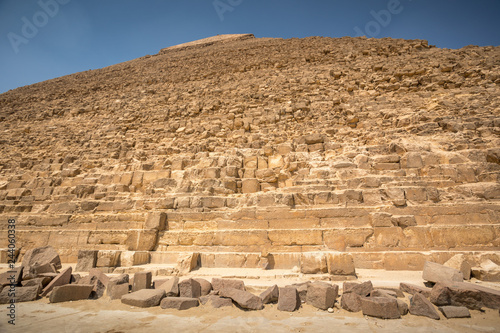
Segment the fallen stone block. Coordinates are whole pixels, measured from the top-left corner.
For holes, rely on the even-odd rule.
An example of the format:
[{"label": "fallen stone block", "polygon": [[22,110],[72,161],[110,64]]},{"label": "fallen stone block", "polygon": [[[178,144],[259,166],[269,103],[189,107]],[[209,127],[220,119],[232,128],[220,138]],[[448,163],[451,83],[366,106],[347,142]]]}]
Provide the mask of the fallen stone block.
[{"label": "fallen stone block", "polygon": [[158,306],[165,295],[165,291],[162,289],[142,289],[122,296],[121,301],[122,303],[133,306],[145,308],[148,307]]},{"label": "fallen stone block", "polygon": [[362,310],[361,305],[361,296],[356,293],[350,292],[342,294],[340,306],[344,309],[351,312],[358,312]]},{"label": "fallen stone block", "polygon": [[79,250],[78,254],[77,265],[75,269],[75,271],[80,272],[89,272],[90,270],[91,269],[96,267],[98,250]]},{"label": "fallen stone block", "polygon": [[431,288],[423,287],[412,284],[406,283],[400,283],[400,287],[401,291],[405,292],[412,295],[419,293],[423,294],[425,297],[429,298],[432,290]]},{"label": "fallen stone block", "polygon": [[199,298],[201,295],[201,287],[200,283],[195,280],[190,278],[181,282],[178,284],[179,292],[180,297],[187,298]]},{"label": "fallen stone block", "polygon": [[110,298],[111,300],[120,299],[125,295],[129,293],[129,284],[127,283],[125,284],[120,284],[112,285],[108,286],[107,290],[107,294]]},{"label": "fallen stone block", "polygon": [[51,292],[54,287],[65,285],[70,283],[71,279],[72,267],[69,267],[59,273],[42,291],[41,296],[42,297],[46,296],[49,292]]},{"label": "fallen stone block", "polygon": [[213,278],[212,281],[212,287],[215,292],[216,292],[224,288],[232,288],[241,290],[246,291],[243,280],[225,279],[217,278]]},{"label": "fallen stone block", "polygon": [[440,318],[439,314],[432,303],[420,293],[416,293],[411,299],[410,304],[409,311],[412,315],[423,316],[428,317],[432,319],[439,320]]},{"label": "fallen stone block", "polygon": [[270,287],[260,294],[260,296],[259,296],[262,300],[263,304],[265,304],[274,303],[278,301],[279,295],[279,289],[277,285],[273,285],[275,286]]},{"label": "fallen stone block", "polygon": [[174,277],[157,286],[156,289],[161,289],[165,290],[166,296],[167,297],[178,297],[179,295],[179,279],[178,277]]},{"label": "fallen stone block", "polygon": [[367,281],[362,283],[350,282],[344,282],[343,285],[343,293],[355,293],[361,296],[365,297],[369,295],[373,289],[373,286],[371,281]]},{"label": "fallen stone block", "polygon": [[177,262],[177,267],[176,267],[181,275],[183,275],[187,274],[193,270],[197,267],[198,267],[199,261],[200,256],[199,253],[191,253],[179,258]]},{"label": "fallen stone block", "polygon": [[307,295],[308,285],[311,284],[311,281],[306,281],[308,282],[299,283],[290,285],[295,288],[296,288],[299,295],[299,297],[302,303],[305,303],[307,300]]},{"label": "fallen stone block", "polygon": [[471,317],[470,312],[468,308],[463,306],[443,306],[438,308],[443,314],[447,319],[456,318],[469,318]]},{"label": "fallen stone block", "polygon": [[53,264],[56,269],[62,269],[60,258],[56,250],[51,246],[43,246],[45,247],[40,247],[29,250],[24,255],[22,263],[23,271],[23,280],[34,278],[37,277],[33,271],[35,267],[49,264]]},{"label": "fallen stone block", "polygon": [[36,300],[38,296],[39,292],[39,286],[18,287],[12,288],[10,286],[6,286],[0,293],[0,304],[7,304],[11,302],[11,300],[15,300],[16,303],[21,302],[27,302]]},{"label": "fallen stone block", "polygon": [[212,286],[210,282],[204,279],[198,278],[193,279],[198,282],[200,284],[201,290],[201,296],[204,296],[209,294],[212,290]]},{"label": "fallen stone block", "polygon": [[470,280],[472,267],[463,254],[456,254],[446,262],[445,261],[444,266],[452,268],[462,272],[463,276],[465,280]]},{"label": "fallen stone block", "polygon": [[397,319],[401,317],[399,309],[397,300],[393,298],[379,297],[367,297],[365,298],[361,298],[361,306],[363,314],[374,317],[384,319]]},{"label": "fallen stone block", "polygon": [[370,297],[382,297],[397,298],[397,294],[396,293],[389,290],[379,289],[375,289],[370,293]]},{"label": "fallen stone block", "polygon": [[78,284],[89,284],[94,286],[91,296],[92,299],[96,299],[101,298],[104,294],[106,290],[110,280],[108,276],[98,269],[91,268],[88,275],[82,278],[78,282]]},{"label": "fallen stone block", "polygon": [[195,307],[199,306],[199,301],[197,298],[175,297],[165,297],[161,302],[160,307],[163,309],[169,309],[186,310]]},{"label": "fallen stone block", "polygon": [[29,280],[22,281],[22,286],[25,287],[37,286],[39,290],[38,293],[41,293],[44,287],[45,287],[50,283],[51,279],[47,277],[42,277],[40,278],[36,278]]},{"label": "fallen stone block", "polygon": [[323,310],[327,310],[329,308],[333,308],[336,299],[338,295],[338,291],[339,289],[338,285],[333,285],[323,282],[314,282],[308,285],[306,302],[311,305],[315,307]]},{"label": "fallen stone block", "polygon": [[293,287],[285,287],[279,288],[278,311],[285,311],[292,312],[300,308],[301,302],[297,289]]},{"label": "fallen stone block", "polygon": [[144,289],[149,289],[151,288],[152,280],[152,272],[148,271],[144,272],[138,272],[134,274],[134,276],[132,288],[132,292],[135,292]]},{"label": "fallen stone block", "polygon": [[208,295],[200,297],[200,301],[202,305],[209,304],[214,308],[229,307],[233,306],[233,304],[232,299],[228,298],[224,298],[216,295]]},{"label": "fallen stone block", "polygon": [[241,290],[232,288],[224,288],[219,291],[219,295],[222,297],[230,298],[239,306],[244,309],[255,310],[261,310],[264,306],[260,297],[254,295],[246,291]]},{"label": "fallen stone block", "polygon": [[472,276],[477,279],[483,281],[496,282],[500,282],[500,266],[488,259],[481,262],[480,267],[472,267]]},{"label": "fallen stone block", "polygon": [[463,274],[459,271],[455,269],[438,264],[432,262],[426,261],[424,265],[423,273],[422,278],[426,281],[434,283],[449,281],[463,282]]},{"label": "fallen stone block", "polygon": [[54,288],[50,295],[49,300],[50,303],[66,302],[71,301],[75,301],[89,299],[94,285],[74,284],[69,285],[58,286]]},{"label": "fallen stone block", "polygon": [[402,316],[407,315],[409,311],[409,307],[407,303],[402,300],[398,299],[397,300],[398,308],[401,315]]},{"label": "fallen stone block", "polygon": [[23,271],[23,267],[21,266],[16,268],[15,268],[8,271],[4,273],[0,274],[0,287],[13,284],[15,285],[19,285],[21,283],[22,279]]},{"label": "fallen stone block", "polygon": [[447,282],[445,283],[438,283],[433,288],[430,297],[430,301],[437,306],[444,306],[448,305],[459,306],[464,306],[473,310],[479,310],[483,307],[487,307],[493,309],[500,309],[500,291],[495,289],[463,282]]}]

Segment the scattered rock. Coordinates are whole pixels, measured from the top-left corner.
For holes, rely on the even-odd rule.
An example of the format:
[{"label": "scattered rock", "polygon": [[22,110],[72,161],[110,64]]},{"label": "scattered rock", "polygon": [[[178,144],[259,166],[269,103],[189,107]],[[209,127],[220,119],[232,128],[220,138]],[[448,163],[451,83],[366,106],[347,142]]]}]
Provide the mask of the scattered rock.
[{"label": "scattered rock", "polygon": [[0,293],[0,304],[7,304],[11,303],[11,300],[15,300],[16,303],[33,301],[37,299],[39,291],[39,286],[16,287],[14,293],[15,291],[15,296],[10,295],[12,294],[11,288],[7,286],[7,287],[3,289]]},{"label": "scattered rock", "polygon": [[364,315],[385,319],[397,319],[401,317],[401,314],[399,309],[397,300],[393,298],[379,297],[368,297],[366,298],[361,298],[361,306],[363,314]]},{"label": "scattered rock", "polygon": [[461,282],[446,282],[444,283],[437,283],[433,288],[430,297],[430,301],[437,306],[444,306],[448,305],[459,306],[464,306],[473,310],[479,310],[483,307],[487,307],[492,309],[496,309],[500,308],[500,291],[495,289],[469,283]]},{"label": "scattered rock", "polygon": [[273,285],[275,286],[270,287],[260,294],[260,296],[259,296],[262,300],[263,304],[265,304],[274,303],[278,301],[279,297],[279,289],[277,285]]},{"label": "scattered rock", "polygon": [[430,282],[434,283],[441,282],[450,281],[463,282],[463,273],[455,269],[438,264],[432,262],[426,261],[424,265],[423,274],[423,279]]},{"label": "scattered rock", "polygon": [[344,282],[343,285],[343,293],[355,293],[361,296],[365,297],[369,295],[373,289],[373,286],[371,281],[367,281],[362,283],[350,282]]},{"label": "scattered rock", "polygon": [[432,319],[439,320],[440,318],[439,314],[432,303],[420,293],[416,293],[411,299],[409,311],[412,315],[423,316],[428,317]]},{"label": "scattered rock", "polygon": [[141,289],[139,290],[125,295],[121,297],[121,302],[128,305],[144,308],[149,307],[158,306],[165,295],[165,291],[162,289]]},{"label": "scattered rock", "polygon": [[465,280],[470,280],[471,274],[471,266],[463,254],[456,254],[446,262],[445,261],[444,266],[452,268],[462,272],[463,276]]},{"label": "scattered rock", "polygon": [[178,284],[179,292],[180,297],[187,298],[199,298],[201,295],[201,287],[200,283],[195,280],[190,278],[183,281]]},{"label": "scattered rock", "polygon": [[55,303],[73,301],[84,300],[89,298],[92,292],[94,285],[74,284],[69,284],[71,285],[56,286],[51,293],[49,299],[50,303]]},{"label": "scattered rock", "polygon": [[429,298],[432,290],[431,288],[417,286],[417,285],[406,283],[400,283],[400,288],[402,291],[412,295],[419,293],[423,294],[425,297]]},{"label": "scattered rock", "polygon": [[230,298],[243,309],[256,310],[261,310],[264,306],[260,297],[254,295],[248,292],[239,289],[231,288],[227,287],[219,290],[219,294],[221,297]]},{"label": "scattered rock", "polygon": [[329,284],[324,282],[314,282],[308,285],[306,302],[311,305],[317,308],[324,310],[333,307],[333,306],[338,295],[338,286]]},{"label": "scattered rock", "polygon": [[24,255],[22,263],[23,271],[23,280],[29,279],[37,277],[36,272],[36,268],[40,266],[49,265],[53,264],[55,269],[62,269],[60,258],[56,250],[51,246],[43,246],[45,247],[40,247],[29,250]]},{"label": "scattered rock", "polygon": [[185,310],[195,307],[199,306],[199,301],[197,298],[175,297],[166,297],[161,300],[160,308],[164,309],[168,309]]},{"label": "scattered rock", "polygon": [[178,297],[179,295],[179,279],[178,277],[174,277],[157,286],[155,284],[156,289],[161,289],[165,290],[166,296],[167,297]]},{"label": "scattered rock", "polygon": [[443,314],[447,319],[456,318],[469,318],[471,317],[469,309],[467,307],[459,306],[443,306],[438,308]]},{"label": "scattered rock", "polygon": [[488,259],[483,261],[479,267],[472,267],[472,276],[477,279],[483,281],[496,282],[500,282],[500,266]]},{"label": "scattered rock", "polygon": [[232,299],[228,298],[224,298],[216,295],[208,295],[200,297],[200,301],[202,305],[204,305],[208,303],[210,303],[213,308],[228,307],[229,305],[229,307],[233,306],[233,304]]},{"label": "scattered rock", "polygon": [[138,272],[134,274],[134,276],[132,288],[132,292],[134,292],[138,291],[142,289],[150,289],[152,284],[152,272],[148,271],[146,272]]},{"label": "scattered rock", "polygon": [[292,312],[300,308],[301,302],[299,295],[296,288],[292,287],[284,287],[279,289],[278,310]]},{"label": "scattered rock", "polygon": [[201,296],[204,296],[209,294],[212,290],[212,286],[210,282],[204,279],[198,278],[193,279],[198,282],[200,284],[201,290]]},{"label": "scattered rock", "polygon": [[232,288],[241,290],[245,291],[246,290],[244,284],[244,282],[240,280],[224,279],[217,278],[213,278],[212,281],[212,287],[215,292],[217,292],[222,289],[225,288]]},{"label": "scattered rock", "polygon": [[42,297],[46,296],[49,292],[51,292],[54,287],[58,286],[62,286],[70,283],[71,279],[72,267],[68,267],[56,276],[43,290],[41,294],[41,298]]},{"label": "scattered rock", "polygon": [[361,297],[358,293],[349,292],[347,293],[342,294],[341,301],[341,307],[346,310],[352,312],[358,312],[362,310],[361,303]]}]

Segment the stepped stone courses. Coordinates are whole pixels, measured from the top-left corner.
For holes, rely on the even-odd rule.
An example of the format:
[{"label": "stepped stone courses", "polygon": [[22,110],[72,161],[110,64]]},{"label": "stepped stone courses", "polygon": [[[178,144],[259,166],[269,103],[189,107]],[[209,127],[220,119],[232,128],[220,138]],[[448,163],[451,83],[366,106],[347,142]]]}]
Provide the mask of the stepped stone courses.
[{"label": "stepped stone courses", "polygon": [[[97,70],[83,72],[12,90],[0,95],[0,250],[8,247],[8,218],[16,218],[16,235],[21,257],[29,258],[31,249],[51,244],[57,250],[63,263],[79,263],[79,269],[113,272],[123,267],[149,263],[174,265],[172,273],[181,275],[200,267],[232,267],[298,270],[305,274],[325,273],[353,277],[357,268],[400,270],[422,270],[426,261],[442,264],[459,253],[472,268],[487,260],[500,265],[500,182],[499,47],[468,46],[458,50],[438,49],[421,40],[310,37],[302,39],[255,38],[251,35],[219,36],[162,50],[156,54]],[[33,263],[23,272],[27,277],[60,269],[60,263]]]}]

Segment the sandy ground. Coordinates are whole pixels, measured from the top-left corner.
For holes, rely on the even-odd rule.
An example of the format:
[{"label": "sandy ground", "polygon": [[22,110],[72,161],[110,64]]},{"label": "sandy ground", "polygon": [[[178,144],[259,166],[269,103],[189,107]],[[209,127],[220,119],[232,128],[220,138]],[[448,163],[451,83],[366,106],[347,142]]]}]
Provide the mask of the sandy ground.
[{"label": "sandy ground", "polygon": [[[34,302],[20,303],[16,304],[16,326],[9,325],[8,321],[6,305],[0,305],[0,332],[60,332],[77,333],[95,332],[103,333],[136,332],[267,332],[279,333],[284,332],[442,332],[500,332],[500,318],[498,310],[471,311],[472,318],[447,320],[443,317],[438,321],[423,317],[409,315],[397,320],[384,320],[366,317],[359,313],[350,313],[339,308],[337,303],[334,313],[329,313],[305,304],[298,311],[291,313],[278,311],[275,304],[266,305],[265,309],[260,311],[244,311],[236,307],[215,309],[208,305],[183,311],[171,310],[164,310],[159,307],[145,309],[128,306],[117,300],[112,301],[105,297],[99,300],[90,300],[53,304],[49,304],[47,298]],[[359,270],[359,281],[372,280],[375,286],[397,287],[401,281],[422,284],[421,272],[393,272],[374,270]],[[238,271],[238,277],[252,277],[244,280],[249,290],[257,294],[269,284],[285,285],[305,280],[304,277],[286,278],[279,272],[268,272],[259,279],[252,278],[253,272]],[[204,276],[210,279],[220,273],[213,270],[196,271],[196,276]],[[235,276],[234,272],[227,272],[219,276]],[[500,284],[486,284],[498,288]]]}]

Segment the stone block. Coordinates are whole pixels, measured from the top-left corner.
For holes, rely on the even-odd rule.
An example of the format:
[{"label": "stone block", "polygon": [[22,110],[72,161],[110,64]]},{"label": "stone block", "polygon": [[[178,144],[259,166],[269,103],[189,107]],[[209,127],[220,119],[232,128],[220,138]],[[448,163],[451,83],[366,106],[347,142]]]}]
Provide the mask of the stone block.
[{"label": "stone block", "polygon": [[398,306],[397,300],[392,298],[378,297],[369,297],[365,298],[361,298],[361,306],[363,314],[374,317],[384,319],[399,319],[401,316]]},{"label": "stone block", "polygon": [[39,290],[39,286],[35,286],[15,287],[15,296],[11,295],[12,293],[10,286],[5,286],[0,293],[0,304],[10,304],[13,299],[16,303],[33,301],[37,299]]},{"label": "stone block", "polygon": [[325,255],[321,253],[303,253],[301,256],[301,273],[306,274],[310,274],[327,273],[327,264]]},{"label": "stone block", "polygon": [[91,269],[96,267],[97,259],[97,255],[98,251],[96,250],[80,250],[78,251],[78,255],[77,264],[75,270],[78,272],[87,272]]},{"label": "stone block", "polygon": [[231,288],[224,288],[219,291],[219,296],[227,298],[230,298],[243,309],[254,310],[261,310],[264,306],[261,298],[250,293],[239,289]]},{"label": "stone block", "polygon": [[463,274],[465,280],[470,280],[471,274],[471,270],[472,268],[470,263],[468,262],[463,254],[456,254],[442,265],[452,268],[459,271]]},{"label": "stone block", "polygon": [[51,292],[54,287],[65,285],[70,283],[71,279],[72,267],[68,267],[59,273],[43,290],[41,294],[41,298],[42,297],[46,296],[49,292]]},{"label": "stone block", "polygon": [[341,299],[341,307],[346,310],[352,312],[358,312],[362,310],[361,305],[361,296],[356,293],[343,293]]},{"label": "stone block", "polygon": [[333,308],[336,299],[338,295],[338,286],[323,282],[314,282],[308,285],[306,302],[311,305],[315,307],[323,310],[327,310],[329,308]]},{"label": "stone block", "polygon": [[204,279],[200,278],[195,278],[194,280],[200,284],[201,292],[201,296],[205,296],[209,294],[212,290],[212,286],[210,282]]},{"label": "stone block", "polygon": [[180,297],[189,298],[199,298],[201,295],[201,287],[200,283],[195,280],[190,278],[181,282],[178,284]]},{"label": "stone block", "polygon": [[423,316],[428,317],[432,319],[439,320],[440,318],[439,314],[432,303],[420,293],[415,293],[411,299],[409,311],[412,315]]},{"label": "stone block", "polygon": [[187,274],[193,270],[198,267],[200,259],[200,254],[198,253],[191,253],[179,257],[177,263],[177,268],[180,274],[183,275]]},{"label": "stone block", "polygon": [[242,182],[242,193],[255,193],[260,191],[260,185],[259,180],[250,178],[248,179],[243,179]]},{"label": "stone block", "polygon": [[120,266],[123,267],[132,267],[132,266],[148,264],[150,261],[150,253],[147,251],[122,251],[120,255]]},{"label": "stone block", "polygon": [[177,297],[165,297],[161,302],[160,307],[163,309],[167,309],[186,310],[195,307],[199,306],[199,301],[197,298]]},{"label": "stone block", "polygon": [[270,287],[260,294],[260,296],[259,296],[262,300],[263,304],[274,303],[278,301],[279,295],[279,289],[277,285],[275,285]]},{"label": "stone block", "polygon": [[422,278],[426,281],[434,283],[441,282],[452,281],[463,282],[463,274],[459,271],[455,269],[438,264],[432,262],[426,261],[424,267]]},{"label": "stone block", "polygon": [[431,288],[423,287],[407,283],[400,283],[400,290],[409,294],[414,295],[417,293],[420,293],[426,297],[429,298],[432,290]]},{"label": "stone block", "polygon": [[278,310],[283,311],[292,312],[300,308],[301,302],[299,295],[296,288],[292,287],[284,287],[279,289]]},{"label": "stone block", "polygon": [[147,214],[144,228],[147,229],[152,229],[162,231],[166,229],[166,223],[167,217],[166,213],[162,212],[151,212]]},{"label": "stone block", "polygon": [[488,259],[481,262],[480,266],[472,268],[472,276],[477,279],[483,281],[496,282],[500,282],[500,266]]},{"label": "stone block", "polygon": [[57,303],[62,302],[75,301],[89,299],[94,285],[74,284],[70,284],[68,285],[58,286],[54,288],[50,295],[49,300],[50,303]]},{"label": "stone block", "polygon": [[447,319],[456,318],[469,318],[471,317],[470,312],[468,308],[463,306],[443,306],[438,308],[443,314]]},{"label": "stone block", "polygon": [[205,296],[200,297],[200,302],[202,305],[209,304],[214,308],[228,307],[232,307],[233,305],[232,299],[228,298],[218,297],[220,296],[210,294]]},{"label": "stone block", "polygon": [[40,247],[29,250],[24,255],[22,263],[23,271],[23,280],[32,278],[36,277],[33,272],[34,268],[38,266],[48,265],[53,264],[56,269],[61,269],[61,261],[59,255],[55,249],[51,246],[43,246],[45,247]]},{"label": "stone block", "polygon": [[170,279],[158,285],[157,286],[155,282],[155,289],[161,289],[165,290],[166,297],[178,297],[179,295],[179,279],[178,277],[174,277]]},{"label": "stone block", "polygon": [[231,288],[246,291],[245,286],[243,280],[225,279],[217,278],[213,278],[211,283],[214,292],[217,292],[224,288]]},{"label": "stone block", "polygon": [[344,282],[343,285],[343,292],[344,294],[349,293],[354,293],[364,297],[367,297],[372,292],[373,288],[372,282],[371,281],[367,281],[362,283],[350,282]]},{"label": "stone block", "polygon": [[119,266],[120,261],[120,257],[121,251],[109,250],[99,250],[97,254],[96,268],[97,267],[115,267]]},{"label": "stone block", "polygon": [[158,231],[156,230],[129,230],[127,238],[124,245],[127,245],[129,251],[153,251],[157,243],[157,239]]},{"label": "stone block", "polygon": [[119,284],[113,285],[107,288],[108,289],[107,293],[111,300],[120,299],[125,295],[129,293],[129,284],[127,283],[125,284]]},{"label": "stone block", "polygon": [[144,289],[149,289],[151,288],[152,280],[152,272],[148,271],[144,272],[138,272],[134,274],[134,276],[132,288],[132,292],[135,292]]},{"label": "stone block", "polygon": [[355,270],[354,261],[352,255],[347,253],[328,253],[327,256],[328,273],[334,275],[351,275],[355,276],[356,274]]},{"label": "stone block", "polygon": [[123,303],[132,306],[144,308],[158,306],[163,298],[165,297],[165,291],[162,289],[142,289],[122,296],[121,301]]}]

